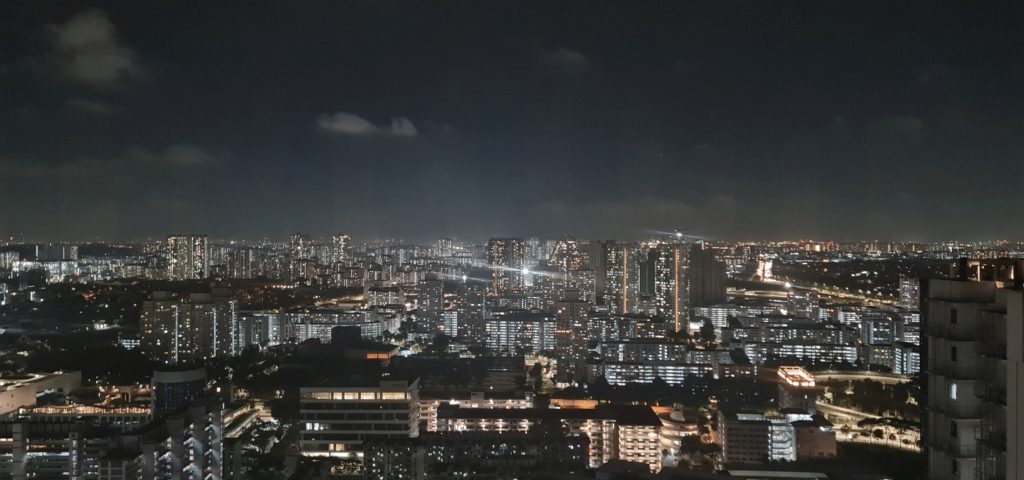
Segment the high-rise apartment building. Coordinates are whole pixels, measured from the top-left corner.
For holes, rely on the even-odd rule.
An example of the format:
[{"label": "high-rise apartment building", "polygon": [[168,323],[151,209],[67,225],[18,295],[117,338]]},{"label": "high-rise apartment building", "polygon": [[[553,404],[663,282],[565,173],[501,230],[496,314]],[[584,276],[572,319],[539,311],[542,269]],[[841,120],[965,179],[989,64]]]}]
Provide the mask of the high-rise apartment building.
[{"label": "high-rise apartment building", "polygon": [[255,278],[258,274],[257,262],[258,252],[256,249],[248,247],[242,247],[231,250],[227,255],[227,274],[230,278],[243,279],[248,279]]},{"label": "high-rise apartment building", "polygon": [[298,233],[290,235],[289,240],[289,250],[294,260],[295,259],[307,259],[311,258],[312,246],[312,241],[309,235]]},{"label": "high-rise apartment building", "polygon": [[331,263],[343,263],[351,260],[350,253],[350,237],[347,235],[339,233],[331,237]]},{"label": "high-rise apartment building", "polygon": [[437,239],[436,243],[435,252],[434,251],[435,256],[446,259],[454,256],[454,240],[449,237],[442,237]]},{"label": "high-rise apartment building", "polygon": [[486,323],[485,325],[487,287],[483,284],[467,284],[461,286],[453,308],[458,313],[458,334],[453,336],[457,336],[468,341],[477,342],[484,342],[486,333]]},{"label": "high-rise apartment building", "polygon": [[305,234],[297,233],[290,236],[289,241],[289,252],[290,256],[289,271],[289,277],[291,280],[302,279],[307,279],[311,277],[315,262],[313,258],[313,244],[311,238]]},{"label": "high-rise apartment building", "polygon": [[417,319],[421,324],[429,326],[434,329],[439,325],[441,312],[444,310],[444,301],[443,282],[439,280],[425,280],[418,283],[419,291],[417,297]]},{"label": "high-rise apartment building", "polygon": [[604,244],[604,287],[603,291],[604,303],[609,307],[609,313],[616,314],[633,313],[639,288],[639,269],[634,246],[611,241]]},{"label": "high-rise apartment building", "polygon": [[927,458],[928,478],[941,480],[994,479],[1024,478],[1024,332],[1024,292],[1021,287],[1024,273],[1024,261],[968,261],[960,260],[958,279],[931,279],[922,283],[922,338],[921,353],[922,371],[925,382],[924,396],[925,418],[922,428],[922,439]]},{"label": "high-rise apartment building", "polygon": [[898,305],[902,308],[915,311],[919,309],[921,297],[920,292],[921,284],[920,279],[908,277],[900,277],[899,282],[899,301]]},{"label": "high-rise apartment building", "polygon": [[173,280],[194,280],[209,277],[209,249],[207,235],[172,235],[167,238],[166,244],[168,260],[168,279]]},{"label": "high-rise apartment building", "polygon": [[163,361],[176,362],[179,351],[185,350],[191,351],[191,346],[188,342],[190,337],[182,333],[190,326],[184,323],[188,320],[181,316],[181,301],[167,292],[154,292],[149,300],[143,302],[140,318],[140,346],[143,352],[152,359],[159,359]]},{"label": "high-rise apartment building", "polygon": [[169,292],[154,292],[151,299],[143,302],[140,318],[140,332],[141,348],[150,358],[167,363],[193,362],[234,353],[237,302],[224,292],[212,294],[193,294],[186,300],[172,296]]},{"label": "high-rise apartment building", "polygon": [[671,320],[674,324],[675,331],[684,330],[687,318],[686,314],[687,298],[685,285],[686,265],[686,256],[685,245],[681,243],[663,243],[656,246],[652,251],[654,258],[653,273],[654,279],[654,297],[657,314]]},{"label": "high-rise apartment building", "polygon": [[523,240],[519,238],[491,238],[487,246],[487,255],[488,263],[492,271],[493,282],[492,287],[492,294],[500,295],[521,290],[524,284],[525,271],[525,246]]},{"label": "high-rise apartment building", "polygon": [[489,350],[498,354],[510,355],[519,352],[528,351],[537,353],[555,349],[557,318],[553,315],[538,313],[516,312],[486,320],[486,344]]},{"label": "high-rise apartment building", "polygon": [[689,246],[686,276],[687,290],[687,306],[705,306],[718,304],[726,302],[726,266],[716,258],[713,250],[703,242]]}]

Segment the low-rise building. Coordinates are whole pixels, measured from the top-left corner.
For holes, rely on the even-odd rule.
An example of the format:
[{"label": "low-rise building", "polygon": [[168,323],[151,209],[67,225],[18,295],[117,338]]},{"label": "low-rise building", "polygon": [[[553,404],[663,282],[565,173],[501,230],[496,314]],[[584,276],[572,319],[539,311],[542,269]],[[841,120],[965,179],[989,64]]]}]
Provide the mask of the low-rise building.
[{"label": "low-rise building", "polygon": [[585,434],[589,439],[589,466],[594,469],[610,461],[618,459],[646,463],[654,473],[661,469],[660,431],[662,423],[650,407],[618,405],[593,408],[531,408],[509,409],[465,408],[447,404],[439,406],[437,416],[437,431],[473,431],[528,432],[543,425],[560,424],[571,433]]},{"label": "low-rise building", "polygon": [[10,413],[22,407],[31,407],[36,405],[37,397],[43,394],[52,392],[66,394],[82,386],[81,371],[73,371],[63,372],[59,371],[52,373],[19,375],[18,377],[0,378],[0,414]]},{"label": "low-rise building", "polygon": [[812,416],[805,411],[787,410],[782,413],[734,413],[720,410],[715,438],[722,448],[724,463],[764,463],[782,461],[795,461],[801,459],[817,459],[834,457],[836,453],[835,444],[835,433],[830,423],[821,416]]}]

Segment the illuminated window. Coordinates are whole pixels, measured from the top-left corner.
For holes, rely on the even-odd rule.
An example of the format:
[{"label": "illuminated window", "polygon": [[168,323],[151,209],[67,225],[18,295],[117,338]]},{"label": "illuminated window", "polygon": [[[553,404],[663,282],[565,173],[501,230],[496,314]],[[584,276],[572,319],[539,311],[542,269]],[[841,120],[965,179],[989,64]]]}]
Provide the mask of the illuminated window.
[{"label": "illuminated window", "polygon": [[359,396],[357,392],[344,392],[344,397],[343,395],[344,400],[358,400]]},{"label": "illuminated window", "polygon": [[374,392],[360,392],[359,395],[359,399],[362,400],[375,400],[376,398],[376,393]]},{"label": "illuminated window", "polygon": [[949,393],[951,401],[952,400],[957,400],[957,392],[958,388],[956,383],[952,383],[949,388]]},{"label": "illuminated window", "polygon": [[380,395],[382,400],[404,400],[408,397],[405,392],[384,392]]}]

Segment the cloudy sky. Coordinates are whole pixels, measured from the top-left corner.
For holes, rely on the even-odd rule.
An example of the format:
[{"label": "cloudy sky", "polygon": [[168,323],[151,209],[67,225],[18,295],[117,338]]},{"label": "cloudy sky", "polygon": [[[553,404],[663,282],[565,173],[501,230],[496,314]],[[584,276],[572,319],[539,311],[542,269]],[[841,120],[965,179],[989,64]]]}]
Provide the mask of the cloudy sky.
[{"label": "cloudy sky", "polygon": [[269,2],[256,6],[201,2],[54,2],[4,2],[0,7],[0,234],[66,240],[125,239],[196,230],[218,237],[281,238],[292,232],[427,240],[443,234],[472,240],[501,235],[632,239],[680,226],[715,239],[1024,239],[1024,38],[1019,5],[954,8],[934,2],[458,2]]}]

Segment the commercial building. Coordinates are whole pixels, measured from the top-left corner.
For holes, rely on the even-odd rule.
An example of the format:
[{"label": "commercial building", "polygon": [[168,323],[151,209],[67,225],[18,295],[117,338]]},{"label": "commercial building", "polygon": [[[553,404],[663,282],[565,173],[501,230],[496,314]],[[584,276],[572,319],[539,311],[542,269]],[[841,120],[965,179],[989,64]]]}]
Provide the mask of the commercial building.
[{"label": "commercial building", "polygon": [[787,366],[781,366],[777,369],[779,378],[778,400],[780,409],[797,409],[806,411],[812,414],[817,413],[816,403],[820,389],[816,385],[816,379],[808,371],[801,367]]},{"label": "commercial building", "polygon": [[347,379],[320,379],[315,386],[300,387],[300,448],[303,454],[309,456],[329,456],[362,459],[364,443],[370,440],[394,438],[411,438],[419,436],[419,380],[384,379],[362,380],[352,378]]},{"label": "commercial building", "polygon": [[762,463],[816,459],[835,457],[836,453],[835,433],[830,423],[822,417],[801,413],[772,414],[727,412],[719,410],[718,429],[715,434],[717,442],[721,445],[723,458],[726,464],[745,463]]}]

